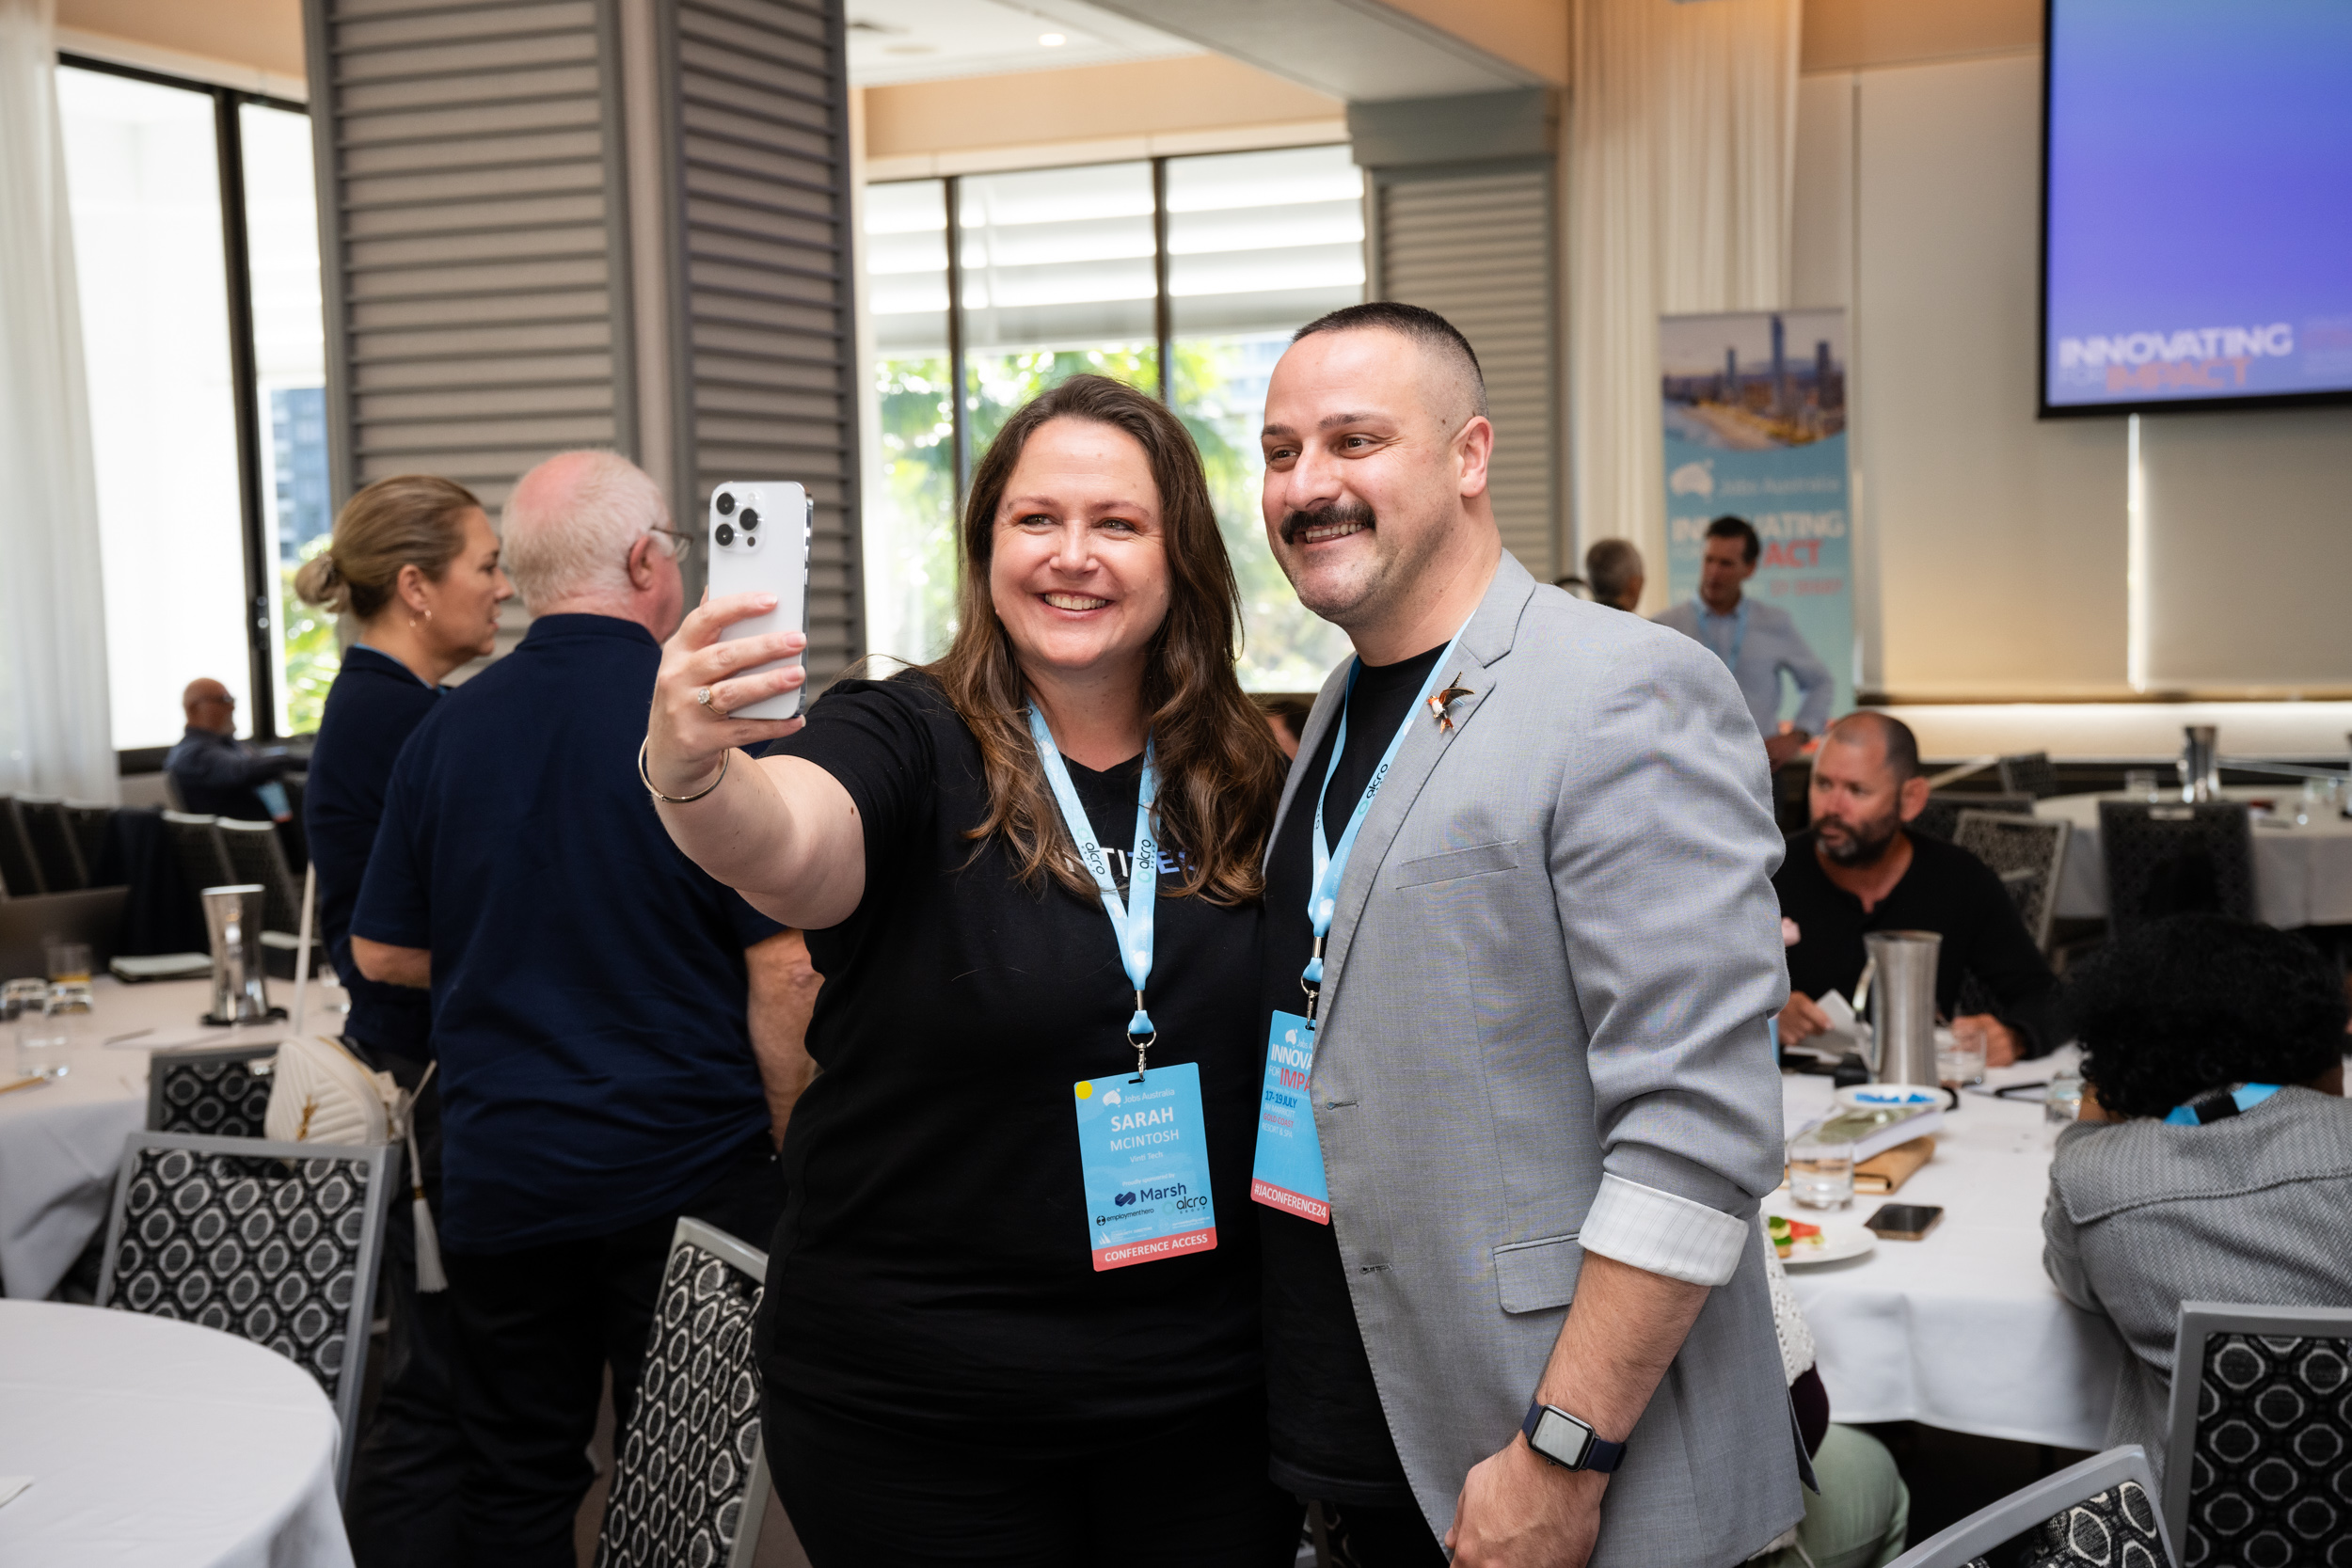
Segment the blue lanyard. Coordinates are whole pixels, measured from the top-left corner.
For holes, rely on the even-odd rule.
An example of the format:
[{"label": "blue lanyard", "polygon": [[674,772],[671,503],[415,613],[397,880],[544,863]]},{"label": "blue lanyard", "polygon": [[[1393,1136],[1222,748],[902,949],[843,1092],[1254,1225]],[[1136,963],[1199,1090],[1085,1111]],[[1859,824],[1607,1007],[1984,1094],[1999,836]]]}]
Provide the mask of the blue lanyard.
[{"label": "blue lanyard", "polygon": [[[1732,617],[1734,626],[1730,650],[1726,653],[1717,650],[1730,670],[1737,675],[1743,648],[1748,618],[1749,603],[1743,595]],[[1702,617],[1706,619],[1721,619],[1706,610],[1703,599],[1700,604]]]},{"label": "blue lanyard", "polygon": [[1155,1028],[1144,1006],[1144,992],[1153,961],[1155,904],[1158,875],[1158,847],[1150,828],[1156,790],[1156,768],[1153,744],[1147,738],[1138,793],[1136,835],[1129,866],[1130,883],[1126,905],[1122,908],[1107,859],[1076,792],[1048,723],[1034,705],[1027,710],[1032,735],[1064,821],[1097,888],[1115,932],[1123,964],[1135,992],[1136,1009],[1126,1028],[1137,1055],[1137,1074],[1143,1073],[1147,1050],[1155,1038]]},{"label": "blue lanyard", "polygon": [[1349,705],[1356,682],[1364,666],[1359,657],[1353,661],[1326,774],[1316,795],[1311,843],[1312,872],[1308,911],[1315,945],[1300,981],[1308,998],[1307,1022],[1314,1023],[1324,974],[1325,942],[1336,911],[1336,897],[1357,841],[1375,798],[1420,709],[1432,695],[1468,624],[1444,647],[1371,776],[1335,847],[1329,846],[1326,832],[1325,800],[1346,746]]},{"label": "blue lanyard", "polygon": [[[2225,1115],[2235,1115],[2250,1109],[2277,1093],[2280,1085],[2249,1083],[2236,1086],[2230,1098],[2233,1107]],[[2223,1119],[2210,1115],[2200,1115],[2196,1101],[2173,1109],[2163,1119],[2166,1124],[2181,1126],[2199,1126],[2212,1119]]]}]

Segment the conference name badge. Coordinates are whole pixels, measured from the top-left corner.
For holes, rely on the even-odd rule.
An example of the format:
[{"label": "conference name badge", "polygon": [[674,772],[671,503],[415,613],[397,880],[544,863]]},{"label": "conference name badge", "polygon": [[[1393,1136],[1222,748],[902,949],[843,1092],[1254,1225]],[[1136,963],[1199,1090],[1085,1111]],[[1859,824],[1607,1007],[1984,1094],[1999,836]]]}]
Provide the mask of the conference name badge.
[{"label": "conference name badge", "polygon": [[1303,1016],[1277,1010],[1271,1017],[1251,1185],[1253,1201],[1326,1225],[1331,1223],[1327,1187],[1309,1088],[1315,1037],[1314,1026]]},{"label": "conference name badge", "polygon": [[1216,1243],[1198,1066],[1181,1065],[1078,1082],[1073,1085],[1089,1245],[1096,1273],[1214,1249]]}]

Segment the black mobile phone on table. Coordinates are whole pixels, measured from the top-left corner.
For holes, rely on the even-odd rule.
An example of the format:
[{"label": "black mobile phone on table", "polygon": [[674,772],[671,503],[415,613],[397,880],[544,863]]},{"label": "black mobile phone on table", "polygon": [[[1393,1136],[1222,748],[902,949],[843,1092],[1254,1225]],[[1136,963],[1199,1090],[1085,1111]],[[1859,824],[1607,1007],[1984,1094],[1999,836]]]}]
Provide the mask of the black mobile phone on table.
[{"label": "black mobile phone on table", "polygon": [[1865,1223],[1866,1227],[1883,1240],[1921,1241],[1940,1221],[1944,1212],[1942,1207],[1912,1204],[1888,1204],[1881,1206]]}]

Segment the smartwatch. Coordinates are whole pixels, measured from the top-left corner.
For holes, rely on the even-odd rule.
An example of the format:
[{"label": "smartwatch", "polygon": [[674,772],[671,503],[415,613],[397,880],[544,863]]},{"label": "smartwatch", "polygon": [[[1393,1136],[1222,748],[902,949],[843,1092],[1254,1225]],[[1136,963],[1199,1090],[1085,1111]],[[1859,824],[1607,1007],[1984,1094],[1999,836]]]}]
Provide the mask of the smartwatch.
[{"label": "smartwatch", "polygon": [[1533,1450],[1554,1465],[1572,1470],[1587,1470],[1607,1474],[1614,1471],[1622,1462],[1627,1445],[1600,1439],[1589,1423],[1557,1407],[1537,1400],[1529,1409],[1520,1428]]}]

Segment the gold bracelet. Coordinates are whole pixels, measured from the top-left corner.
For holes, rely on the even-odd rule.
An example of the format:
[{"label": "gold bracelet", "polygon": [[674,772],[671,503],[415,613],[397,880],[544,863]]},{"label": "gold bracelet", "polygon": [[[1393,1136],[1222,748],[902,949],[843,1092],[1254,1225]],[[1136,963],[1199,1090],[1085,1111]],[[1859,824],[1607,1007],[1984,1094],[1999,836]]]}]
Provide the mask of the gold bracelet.
[{"label": "gold bracelet", "polygon": [[711,784],[696,793],[682,797],[675,797],[664,794],[652,784],[647,768],[648,736],[641,745],[637,764],[641,781],[651,795],[659,801],[675,804],[689,803],[700,800],[715,791],[724,780],[731,758],[732,748],[722,754],[722,765],[718,775]]}]

